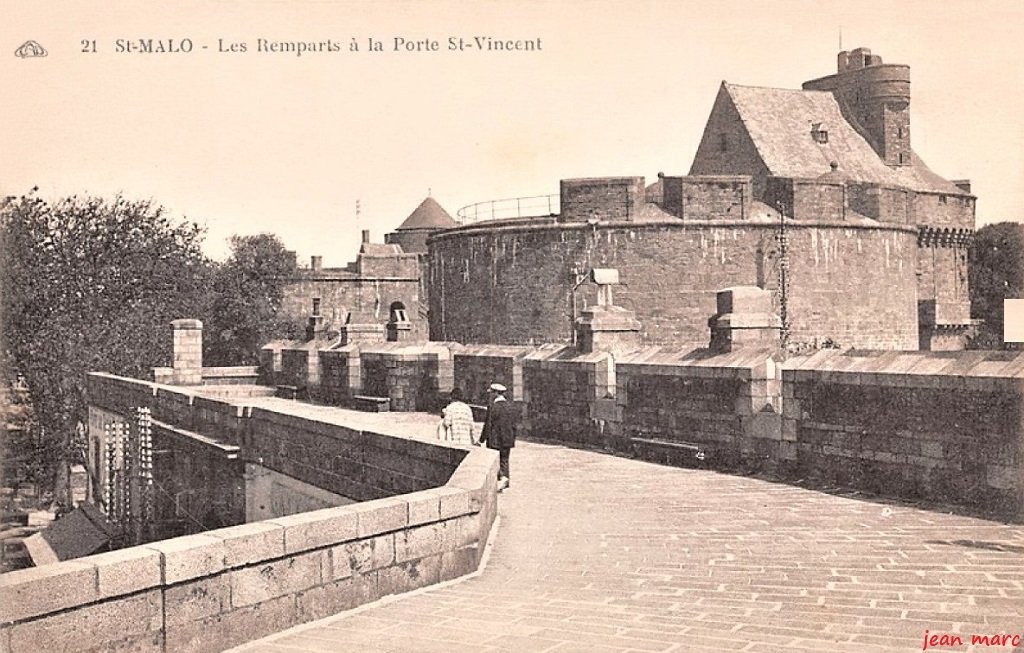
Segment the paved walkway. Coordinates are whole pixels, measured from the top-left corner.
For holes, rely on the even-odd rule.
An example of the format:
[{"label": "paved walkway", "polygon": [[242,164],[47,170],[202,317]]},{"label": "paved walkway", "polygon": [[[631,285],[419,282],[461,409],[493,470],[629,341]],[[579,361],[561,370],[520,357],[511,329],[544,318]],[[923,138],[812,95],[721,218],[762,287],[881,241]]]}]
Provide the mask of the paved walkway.
[{"label": "paved walkway", "polygon": [[567,448],[521,442],[512,455],[513,487],[500,497],[500,525],[487,566],[478,576],[293,629],[240,648],[251,653],[354,651],[548,651],[552,653],[631,651],[921,651],[926,635],[959,635],[965,643],[933,650],[1011,651],[1013,647],[970,646],[970,634],[1024,633],[1024,527],[832,495],[754,479],[668,467]]}]

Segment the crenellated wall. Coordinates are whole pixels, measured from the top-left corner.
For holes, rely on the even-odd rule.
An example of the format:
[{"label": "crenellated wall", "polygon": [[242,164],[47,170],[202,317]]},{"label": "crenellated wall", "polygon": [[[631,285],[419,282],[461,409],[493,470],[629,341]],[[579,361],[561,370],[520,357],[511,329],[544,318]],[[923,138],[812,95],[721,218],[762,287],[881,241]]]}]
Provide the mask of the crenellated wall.
[{"label": "crenellated wall", "polygon": [[616,221],[625,221],[636,220],[646,201],[644,177],[610,177],[601,178],[565,179],[560,182],[560,202],[561,212],[558,218],[559,222]]}]

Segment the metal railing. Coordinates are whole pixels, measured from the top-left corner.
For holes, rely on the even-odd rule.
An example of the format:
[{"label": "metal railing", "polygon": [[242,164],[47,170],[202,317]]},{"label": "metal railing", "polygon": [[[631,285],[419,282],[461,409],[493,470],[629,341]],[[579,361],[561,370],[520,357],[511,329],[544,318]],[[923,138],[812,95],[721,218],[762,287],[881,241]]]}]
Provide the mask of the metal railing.
[{"label": "metal railing", "polygon": [[540,217],[554,215],[560,211],[560,198],[559,194],[547,195],[503,199],[480,202],[463,207],[458,210],[456,220],[463,225],[482,221],[530,217]]}]

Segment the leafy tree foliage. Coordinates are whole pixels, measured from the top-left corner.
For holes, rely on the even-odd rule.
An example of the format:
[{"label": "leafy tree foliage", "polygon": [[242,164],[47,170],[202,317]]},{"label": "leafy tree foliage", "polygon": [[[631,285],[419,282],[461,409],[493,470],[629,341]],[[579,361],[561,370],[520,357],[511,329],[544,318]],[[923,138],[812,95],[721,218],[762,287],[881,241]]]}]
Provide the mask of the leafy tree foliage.
[{"label": "leafy tree foliage", "polygon": [[295,256],[283,244],[277,236],[265,234],[231,237],[231,253],[227,261],[217,269],[215,276],[215,296],[211,318],[205,331],[207,360],[209,365],[254,365],[258,363],[259,347],[274,338],[297,337],[301,325],[285,318],[281,311],[284,284],[296,273]]},{"label": "leafy tree foliage", "polygon": [[86,420],[85,384],[87,371],[102,371],[149,379],[152,367],[166,365],[171,359],[170,321],[184,316],[205,316],[209,304],[210,266],[200,249],[202,233],[195,223],[169,221],[162,208],[149,201],[131,201],[119,195],[112,200],[73,197],[51,204],[31,195],[0,200],[0,331],[13,365],[27,379],[45,447],[52,452],[51,463],[68,457],[67,444],[77,422]]},{"label": "leafy tree foliage", "polygon": [[984,226],[976,232],[974,241],[970,254],[969,269],[972,317],[984,319],[984,325],[972,345],[984,347],[1002,347],[1003,317],[1003,298],[1024,298],[1024,224],[1013,222],[1005,222]]}]

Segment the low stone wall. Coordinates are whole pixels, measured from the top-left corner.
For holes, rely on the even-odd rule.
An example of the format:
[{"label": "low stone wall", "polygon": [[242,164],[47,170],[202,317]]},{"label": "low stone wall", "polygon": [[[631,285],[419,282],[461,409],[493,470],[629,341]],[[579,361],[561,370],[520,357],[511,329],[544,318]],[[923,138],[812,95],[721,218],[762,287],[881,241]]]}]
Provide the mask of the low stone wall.
[{"label": "low stone wall", "polygon": [[618,419],[623,441],[636,453],[647,459],[700,464],[720,469],[775,467],[782,455],[777,446],[781,439],[781,397],[779,371],[769,350],[756,350],[714,355],[705,350],[686,352],[658,351],[628,357],[616,366]]},{"label": "low stone wall", "polygon": [[[256,384],[260,378],[259,368],[255,366],[233,366],[229,367],[202,367],[201,385],[243,385]],[[155,367],[153,370],[154,382],[165,384],[174,384],[173,368],[167,367]]]},{"label": "low stone wall", "polygon": [[47,651],[217,651],[381,598],[464,575],[477,568],[495,515],[497,459],[493,451],[480,448],[471,450],[444,486],[403,495],[216,530],[89,557],[0,575],[0,649],[12,653]]},{"label": "low stone wall", "polygon": [[400,411],[413,411],[434,410],[443,405],[442,395],[449,393],[453,387],[454,373],[451,348],[433,343],[413,345],[395,343],[364,346],[360,351],[361,381],[363,394],[389,398],[391,410]]},{"label": "low stone wall", "polygon": [[521,400],[523,396],[522,359],[534,349],[529,347],[470,345],[454,352],[454,383],[462,393],[464,401],[475,404],[487,404],[487,390],[492,383],[500,383],[508,389],[508,397],[514,400]]},{"label": "low stone wall", "polygon": [[436,487],[444,483],[466,454],[465,450],[419,441],[393,437],[256,408],[252,411],[244,447],[247,458],[267,467],[329,491],[360,501],[384,497]]},{"label": "low stone wall", "polygon": [[615,384],[613,357],[607,353],[577,354],[574,347],[562,347],[555,350],[539,350],[526,356],[523,362],[523,402],[524,410],[522,431],[530,437],[580,445],[605,446],[605,431],[595,417],[600,408],[614,402]]},{"label": "low stone wall", "polygon": [[908,353],[835,352],[790,364],[782,374],[785,385],[783,439],[792,449],[798,475],[891,496],[965,504],[995,516],[1024,518],[1024,357],[1012,352]]},{"label": "low stone wall", "polygon": [[354,396],[362,394],[361,356],[358,347],[353,345],[349,345],[320,352],[320,385],[319,396],[322,401],[335,405],[349,405]]}]

